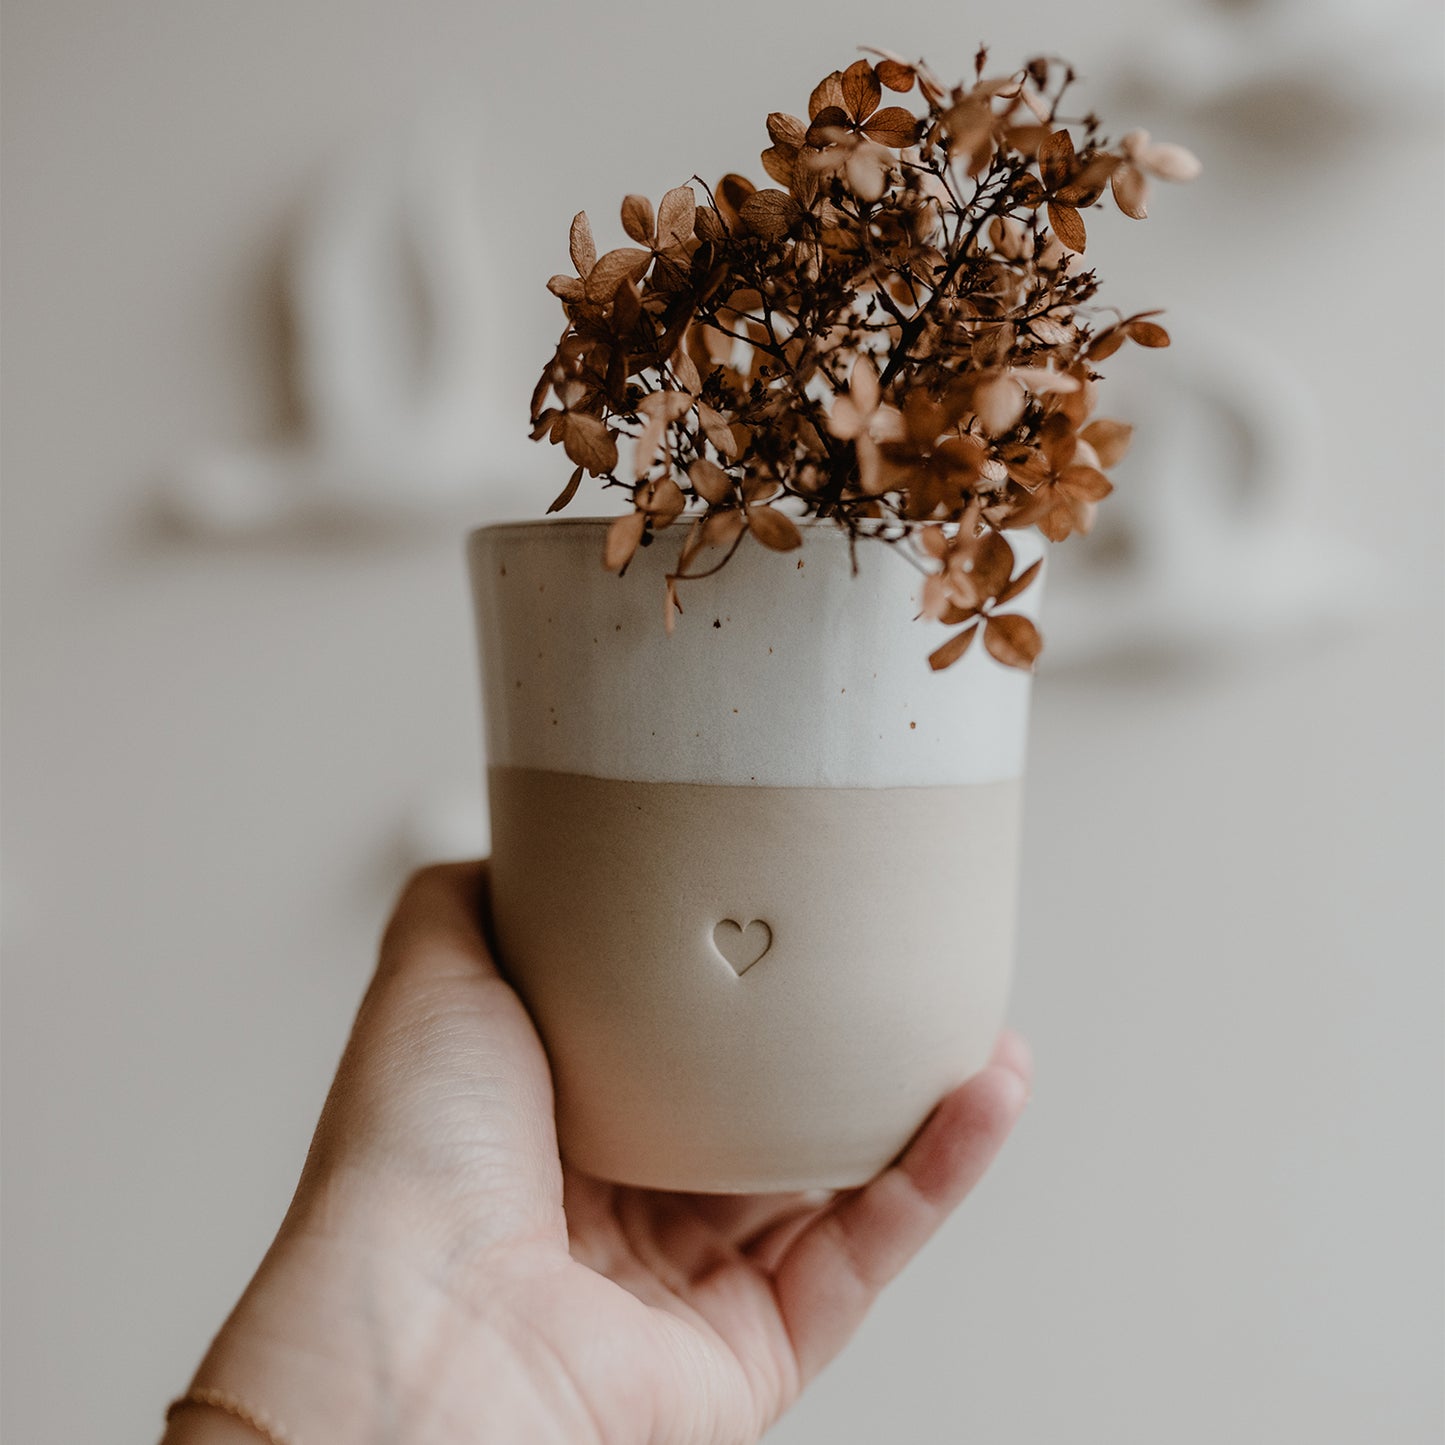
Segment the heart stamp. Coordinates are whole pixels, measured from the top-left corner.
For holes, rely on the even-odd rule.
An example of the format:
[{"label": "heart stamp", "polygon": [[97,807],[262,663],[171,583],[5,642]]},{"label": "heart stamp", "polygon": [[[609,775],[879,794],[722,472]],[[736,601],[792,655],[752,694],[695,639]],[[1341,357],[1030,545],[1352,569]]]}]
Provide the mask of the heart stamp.
[{"label": "heart stamp", "polygon": [[768,954],[773,940],[772,931],[768,924],[760,920],[751,920],[745,927],[732,919],[722,919],[713,929],[713,942],[718,952],[740,977]]}]

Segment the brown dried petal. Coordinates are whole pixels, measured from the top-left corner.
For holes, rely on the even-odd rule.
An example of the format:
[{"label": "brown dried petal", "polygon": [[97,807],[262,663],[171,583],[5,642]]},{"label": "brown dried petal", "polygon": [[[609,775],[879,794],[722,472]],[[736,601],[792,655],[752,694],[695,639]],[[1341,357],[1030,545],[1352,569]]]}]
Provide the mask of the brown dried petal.
[{"label": "brown dried petal", "polygon": [[631,559],[639,545],[645,529],[647,519],[645,513],[635,511],[630,514],[617,518],[609,528],[605,542],[603,564],[605,569],[611,571],[621,571]]},{"label": "brown dried petal", "polygon": [[1121,212],[1130,218],[1142,220],[1147,218],[1147,182],[1138,168],[1127,163],[1117,167],[1111,178],[1112,193],[1116,204]]},{"label": "brown dried petal", "polygon": [[1037,156],[1040,149],[1051,133],[1050,127],[1046,124],[1026,124],[1008,127],[1004,133],[1005,143],[1012,149],[1026,156]]},{"label": "brown dried petal", "polygon": [[1029,330],[1042,342],[1049,346],[1066,346],[1074,339],[1072,330],[1055,319],[1047,316],[1037,316],[1030,319],[1028,323]]},{"label": "brown dried petal", "polygon": [[619,335],[627,335],[636,329],[641,317],[641,293],[634,281],[630,279],[624,279],[615,292],[613,300],[612,329]]},{"label": "brown dried petal", "polygon": [[972,559],[972,567],[969,574],[979,600],[997,596],[1007,585],[1013,570],[1014,556],[1011,546],[999,533],[990,531],[978,540]]},{"label": "brown dried petal", "polygon": [[796,200],[786,192],[772,189],[754,192],[740,207],[740,218],[752,233],[771,243],[782,239],[800,219],[803,213]]},{"label": "brown dried petal", "polygon": [[651,393],[641,398],[637,404],[637,410],[651,419],[660,420],[664,425],[685,416],[693,404],[693,397],[686,392],[669,390]]},{"label": "brown dried petal", "polygon": [[732,480],[724,470],[715,463],[705,458],[698,458],[688,469],[688,476],[694,490],[699,497],[711,504],[716,505],[731,499],[735,493]]},{"label": "brown dried petal", "polygon": [[894,485],[891,471],[884,466],[880,447],[874,438],[865,431],[855,437],[855,448],[859,472],[859,483],[864,493],[871,496],[883,495]]},{"label": "brown dried petal", "polygon": [[1037,394],[1070,393],[1080,390],[1080,382],[1078,378],[1043,367],[1014,367],[1009,374],[1028,390]]},{"label": "brown dried petal", "polygon": [[727,235],[727,227],[722,216],[719,212],[711,207],[699,208],[695,222],[695,231],[700,241],[715,243],[723,241]]},{"label": "brown dried petal", "polygon": [[694,397],[700,392],[702,383],[698,370],[691,357],[685,350],[679,349],[674,353],[670,364],[675,378],[684,389]]},{"label": "brown dried petal", "polygon": [[1051,504],[1043,514],[1036,519],[1036,524],[1041,532],[1052,542],[1064,541],[1074,529],[1075,519],[1073,508],[1066,499],[1060,498]]},{"label": "brown dried petal", "polygon": [[858,59],[843,72],[841,79],[841,88],[844,106],[855,123],[863,121],[875,111],[880,103],[882,94],[880,85],[872,64],[865,59]]},{"label": "brown dried petal", "polygon": [[649,418],[636,440],[634,451],[634,476],[639,483],[646,478],[663,446],[666,422],[658,413]]},{"label": "brown dried petal", "polygon": [[686,509],[686,497],[674,479],[670,477],[664,477],[644,489],[643,498],[636,503],[654,517],[654,525],[659,527],[667,525]]},{"label": "brown dried petal", "polygon": [[1049,480],[1049,471],[1043,456],[1026,448],[1017,448],[1004,461],[1010,479],[1025,490],[1031,492],[1035,491]]},{"label": "brown dried petal", "polygon": [[1165,328],[1150,321],[1137,320],[1129,322],[1124,329],[1130,338],[1138,344],[1152,348],[1167,347],[1170,343],[1170,337]]},{"label": "brown dried petal", "polygon": [[637,281],[646,273],[652,259],[649,251],[625,247],[608,252],[600,258],[588,274],[585,285],[588,299],[598,302],[610,301],[624,281]]},{"label": "brown dried petal", "polygon": [[931,654],[928,659],[930,668],[935,671],[940,671],[950,666],[961,658],[967,651],[979,629],[979,625],[975,623],[953,636]]},{"label": "brown dried petal", "polygon": [[720,179],[714,191],[714,197],[719,211],[728,228],[734,229],[738,228],[740,208],[756,189],[752,182],[737,173],[728,173]]},{"label": "brown dried petal", "polygon": [[985,647],[994,658],[1005,665],[1029,671],[1042,648],[1042,640],[1033,622],[1021,614],[993,615],[987,620],[984,637]]},{"label": "brown dried petal", "polygon": [[1001,255],[1009,259],[1019,259],[1031,255],[1033,250],[1033,238],[1020,221],[1010,217],[996,217],[989,223],[988,234],[994,249]]},{"label": "brown dried petal", "polygon": [[870,143],[866,142],[857,146],[848,157],[845,167],[845,174],[849,187],[859,199],[870,203],[879,200],[886,188],[888,172],[887,153]]},{"label": "brown dried petal", "polygon": [[1058,478],[1057,486],[1059,491],[1072,500],[1081,501],[1100,501],[1113,490],[1113,485],[1102,472],[1093,467],[1076,465],[1067,467]]},{"label": "brown dried petal", "polygon": [[773,112],[768,115],[766,123],[768,133],[775,146],[799,148],[803,145],[807,129],[807,123],[796,117],[782,112]]},{"label": "brown dried petal", "polygon": [[827,429],[834,436],[844,440],[850,440],[860,437],[866,432],[868,421],[868,414],[863,411],[850,396],[844,395],[835,400],[827,419]]},{"label": "brown dried petal", "polygon": [[843,108],[844,102],[841,81],[841,72],[835,71],[823,79],[815,88],[810,97],[808,111],[810,120],[814,118],[824,109],[830,107]]},{"label": "brown dried petal", "polygon": [[[819,176],[807,162],[807,158],[811,153],[805,149],[797,153],[790,178],[786,183],[790,192],[804,208],[811,210],[818,201],[822,188]],[[800,248],[797,254],[800,279],[816,279],[816,269],[810,270],[809,256],[816,256],[816,249],[806,252]],[[824,202],[821,216],[826,221],[832,208],[830,203]]]},{"label": "brown dried petal", "polygon": [[658,255],[652,273],[651,290],[657,293],[675,294],[687,289],[691,272],[687,263],[688,257],[682,248],[674,247]]},{"label": "brown dried petal", "polygon": [[1055,190],[1071,181],[1075,169],[1076,153],[1072,138],[1068,130],[1062,129],[1053,132],[1039,147],[1039,160],[1043,182],[1051,190]]},{"label": "brown dried petal", "polygon": [[790,551],[802,545],[802,535],[793,520],[784,513],[769,505],[763,504],[748,507],[748,524],[750,529],[763,545],[775,551]]},{"label": "brown dried petal", "polygon": [[978,606],[961,606],[950,603],[939,620],[949,626],[956,626],[978,615]]},{"label": "brown dried petal", "polygon": [[1047,192],[1038,179],[1031,174],[1026,173],[1015,180],[1010,189],[1017,205],[1028,208],[1035,208],[1043,203],[1047,197]]},{"label": "brown dried petal", "polygon": [[991,151],[992,114],[987,106],[975,98],[969,97],[951,107],[942,117],[950,155],[955,158],[967,154],[976,160],[979,146]]},{"label": "brown dried petal", "polygon": [[762,152],[760,157],[763,167],[769,178],[791,189],[794,185],[798,154],[798,148],[777,145]]},{"label": "brown dried petal", "polygon": [[721,454],[731,460],[738,456],[739,450],[736,438],[727,421],[721,414],[705,403],[699,403],[698,408],[700,420],[705,436]]},{"label": "brown dried petal", "polygon": [[1051,471],[1058,472],[1077,459],[1080,444],[1069,420],[1060,412],[1055,412],[1040,430],[1037,437],[1038,446]]},{"label": "brown dried petal", "polygon": [[919,616],[931,620],[938,620],[949,605],[948,588],[945,576],[939,572],[926,577],[922,589]]},{"label": "brown dried petal", "polygon": [[984,445],[979,439],[970,434],[948,438],[938,445],[933,455],[935,468],[941,468],[954,478],[974,479],[980,475],[986,456]]},{"label": "brown dried petal", "polygon": [[1040,558],[1013,579],[998,595],[996,600],[998,605],[1003,605],[1020,595],[1029,587],[1041,570],[1044,560]]},{"label": "brown dried petal", "polygon": [[1006,375],[999,375],[984,382],[974,391],[973,406],[980,423],[988,434],[997,436],[1011,430],[1021,417],[1025,406],[1025,392],[1018,382]]},{"label": "brown dried petal", "polygon": [[651,201],[643,195],[626,195],[621,205],[621,221],[626,234],[641,245],[651,246],[654,234],[654,215]]},{"label": "brown dried petal", "polygon": [[1088,355],[1091,361],[1102,361],[1116,353],[1127,339],[1125,331],[1120,327],[1115,327],[1102,332],[1092,340],[1088,348]]},{"label": "brown dried petal", "polygon": [[579,487],[585,467],[579,465],[574,470],[567,484],[562,491],[547,509],[549,515],[566,507],[574,497]]},{"label": "brown dried petal", "polygon": [[729,509],[724,511],[712,512],[705,519],[703,529],[703,543],[708,546],[729,545],[736,540],[744,528],[744,517],[742,511],[735,509]]},{"label": "brown dried petal", "polygon": [[1153,142],[1144,147],[1138,156],[1139,163],[1153,174],[1162,179],[1174,182],[1188,182],[1198,177],[1202,170],[1202,164],[1193,153],[1180,145],[1164,142]]},{"label": "brown dried petal", "polygon": [[1091,423],[1082,430],[1081,436],[1096,452],[1101,468],[1113,467],[1127,452],[1134,430],[1133,425],[1112,419],[1100,418]]},{"label": "brown dried petal", "polygon": [[690,186],[685,185],[670,189],[663,196],[659,206],[657,218],[657,244],[660,250],[683,244],[693,236],[697,214],[696,197]]},{"label": "brown dried petal", "polygon": [[914,67],[889,58],[876,63],[875,72],[882,85],[895,92],[905,93],[913,88],[915,77]]},{"label": "brown dried petal", "polygon": [[1084,222],[1078,211],[1074,207],[1050,201],[1047,208],[1048,218],[1055,234],[1063,245],[1075,253],[1081,253],[1085,250],[1087,237]]},{"label": "brown dried petal", "polygon": [[840,106],[828,106],[821,111],[811,121],[805,133],[805,144],[812,147],[823,147],[838,143],[849,138],[852,133],[848,113]]},{"label": "brown dried petal", "polygon": [[1102,194],[1105,185],[1119,163],[1117,157],[1103,152],[1091,155],[1076,172],[1068,183],[1057,189],[1056,199],[1068,205],[1079,207],[1091,206]]},{"label": "brown dried petal", "polygon": [[562,441],[567,455],[576,465],[584,467],[594,475],[608,472],[616,467],[618,459],[616,439],[599,418],[587,414],[569,413],[562,419]]},{"label": "brown dried petal", "polygon": [[586,299],[585,287],[582,281],[576,277],[559,274],[551,277],[547,283],[547,290],[567,303],[580,303]]},{"label": "brown dried petal", "polygon": [[579,378],[575,378],[562,384],[557,390],[565,408],[573,410],[584,410],[589,396],[590,389],[587,383]]},{"label": "brown dried petal", "polygon": [[980,368],[991,368],[1006,364],[1012,352],[1016,337],[1014,327],[1008,322],[999,325],[980,328],[976,333],[971,348],[972,359]]},{"label": "brown dried petal", "polygon": [[873,413],[878,407],[880,396],[878,374],[872,361],[866,354],[860,354],[855,361],[850,374],[849,392],[856,406],[866,415]]},{"label": "brown dried petal", "polygon": [[913,145],[918,138],[919,123],[912,113],[902,107],[890,106],[875,112],[863,126],[863,132],[873,141],[897,149],[901,149]]},{"label": "brown dried petal", "polygon": [[596,262],[597,255],[589,220],[584,212],[577,213],[571,224],[569,239],[569,249],[571,258],[579,276],[584,280]]},{"label": "brown dried petal", "polygon": [[937,560],[941,560],[947,555],[950,543],[949,536],[941,526],[934,525],[919,529],[915,536],[922,551]]}]

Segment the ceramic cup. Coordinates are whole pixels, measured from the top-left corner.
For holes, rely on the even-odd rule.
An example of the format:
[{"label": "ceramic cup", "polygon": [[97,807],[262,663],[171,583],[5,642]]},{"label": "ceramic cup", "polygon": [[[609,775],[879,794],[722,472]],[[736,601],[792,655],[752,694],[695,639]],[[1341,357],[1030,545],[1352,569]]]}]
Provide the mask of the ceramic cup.
[{"label": "ceramic cup", "polygon": [[[974,647],[948,671],[931,673],[925,657],[946,633],[916,619],[920,575],[894,547],[866,540],[854,549],[832,524],[807,525],[801,550],[775,554],[748,540],[716,576],[684,585],[675,634],[663,630],[664,575],[676,561],[683,527],[666,530],[620,577],[601,568],[606,519],[499,525],[474,532],[469,549],[481,657],[493,844],[492,910],[500,963],[528,1004],[551,1058],[562,1152],[580,1170],[608,1180],[671,1190],[746,1192],[858,1186],[898,1154],[943,1094],[984,1065],[1003,1019],[1012,959],[1020,816],[1030,679]],[[1011,537],[1023,561],[1038,554],[1032,536]],[[1037,605],[1037,584],[1019,606]]]}]

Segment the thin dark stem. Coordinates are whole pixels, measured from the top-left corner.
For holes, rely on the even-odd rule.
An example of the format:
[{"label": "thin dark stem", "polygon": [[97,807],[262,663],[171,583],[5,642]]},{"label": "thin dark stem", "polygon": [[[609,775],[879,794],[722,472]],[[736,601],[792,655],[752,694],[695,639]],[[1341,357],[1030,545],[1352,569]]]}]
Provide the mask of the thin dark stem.
[{"label": "thin dark stem", "polygon": [[739,532],[726,553],[722,559],[711,567],[701,573],[680,573],[670,574],[670,579],[674,581],[690,581],[701,580],[713,575],[722,570],[736,553],[742,541],[748,534],[748,530],[745,526]]}]

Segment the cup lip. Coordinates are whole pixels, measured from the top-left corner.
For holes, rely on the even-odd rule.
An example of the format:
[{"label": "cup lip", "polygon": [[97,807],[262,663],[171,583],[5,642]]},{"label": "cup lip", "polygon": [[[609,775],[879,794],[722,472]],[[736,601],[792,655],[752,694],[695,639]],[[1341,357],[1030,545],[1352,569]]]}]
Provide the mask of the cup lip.
[{"label": "cup lip", "polygon": [[[625,511],[610,515],[554,516],[505,520],[488,523],[469,529],[468,540],[476,540],[489,535],[534,530],[554,531],[563,528],[596,530],[610,527],[619,517],[629,515]],[[794,517],[790,519],[807,535],[834,535],[846,541],[849,537],[847,530],[830,517]],[[680,528],[687,522],[702,516],[701,512],[680,514],[675,524]]]},{"label": "cup lip", "polygon": [[502,520],[479,525],[469,530],[468,537],[476,537],[490,533],[542,528],[552,530],[562,527],[589,528],[608,526],[617,518],[613,516],[582,516],[561,517],[555,516]]}]

